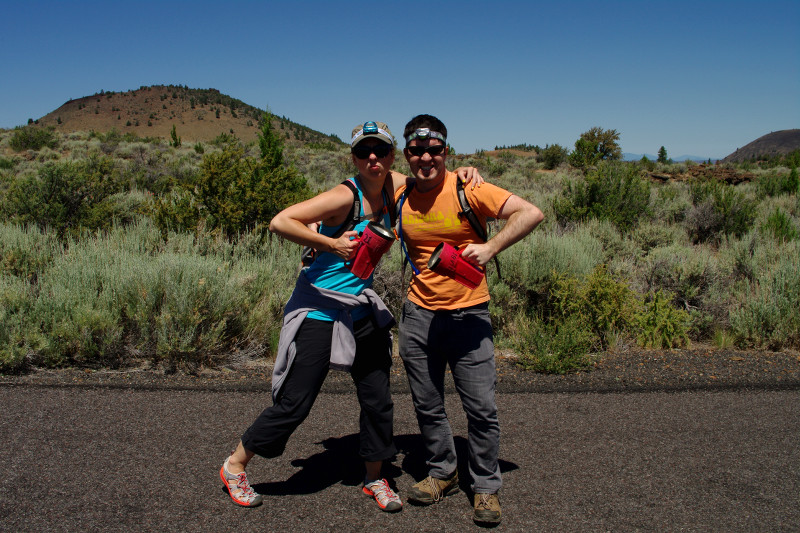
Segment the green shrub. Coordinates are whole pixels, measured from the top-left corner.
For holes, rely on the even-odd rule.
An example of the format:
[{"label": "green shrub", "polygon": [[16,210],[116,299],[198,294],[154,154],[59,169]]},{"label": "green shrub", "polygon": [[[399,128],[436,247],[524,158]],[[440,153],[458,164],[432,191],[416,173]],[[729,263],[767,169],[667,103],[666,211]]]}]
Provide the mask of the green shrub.
[{"label": "green shrub", "polygon": [[772,197],[779,196],[783,194],[796,194],[798,191],[798,175],[796,167],[789,174],[779,173],[773,173],[762,177],[757,180],[756,185],[757,191],[760,197]]},{"label": "green shrub", "polygon": [[640,345],[651,348],[673,348],[689,344],[688,333],[690,318],[686,311],[673,307],[671,302],[672,296],[660,290],[649,295],[645,300],[641,311],[636,314],[636,321],[639,331],[637,338]]},{"label": "green shrub", "polygon": [[[785,185],[786,191],[791,194],[800,194],[800,178],[798,175],[798,171],[796,167],[792,167],[789,176]],[[800,156],[800,150],[796,150],[798,156]]]},{"label": "green shrub", "polygon": [[490,178],[496,179],[500,177],[507,171],[509,167],[508,163],[503,160],[495,160],[487,156],[484,162],[481,166],[481,171],[486,173]]},{"label": "green shrub", "polygon": [[600,345],[603,349],[608,347],[611,336],[630,327],[634,318],[633,312],[636,307],[636,297],[626,283],[613,279],[605,265],[599,265],[584,281],[573,277],[557,276],[550,293],[553,309],[554,320],[576,317],[589,327],[599,341]]},{"label": "green shrub", "polygon": [[654,172],[656,168],[656,163],[645,156],[643,156],[638,163],[640,167],[644,170],[648,172]]},{"label": "green shrub", "polygon": [[179,148],[181,145],[181,139],[177,134],[176,127],[173,123],[170,137],[171,135],[171,140],[170,145],[175,148]]},{"label": "green shrub", "polygon": [[539,152],[537,156],[537,160],[543,163],[544,168],[550,170],[557,168],[560,165],[567,161],[569,152],[568,149],[557,144],[549,145]]},{"label": "green shrub", "polygon": [[200,206],[191,191],[177,186],[171,191],[154,199],[152,205],[153,221],[160,230],[165,240],[169,232],[193,232],[197,230],[202,216]]},{"label": "green shrub", "polygon": [[197,198],[208,212],[210,228],[220,228],[230,234],[249,231],[259,224],[267,224],[281,209],[312,196],[306,181],[293,167],[286,167],[283,162],[283,145],[279,138],[272,132],[271,121],[267,118],[259,136],[260,158],[246,157],[244,148],[237,140],[223,145],[221,151],[204,155],[196,185]]},{"label": "green shrub", "polygon": [[647,214],[650,196],[649,184],[644,181],[635,167],[618,163],[603,163],[595,170],[591,171],[583,182],[571,181],[567,183],[563,196],[555,201],[553,207],[558,221],[563,224],[578,221],[584,221],[592,217],[611,221],[621,230],[625,231],[632,227],[642,215]]},{"label": "green shrub", "polygon": [[79,232],[83,228],[94,230],[106,224],[109,206],[104,201],[111,195],[123,189],[113,159],[106,156],[93,155],[87,159],[73,162],[48,163],[41,167],[37,176],[23,175],[19,177],[10,185],[4,209],[11,220],[23,224],[35,223],[42,228],[52,228],[60,234]]},{"label": "green shrub", "polygon": [[766,221],[761,228],[761,232],[779,241],[785,241],[797,239],[800,234],[792,221],[791,217],[784,213],[780,208],[776,207],[774,211],[769,215]]},{"label": "green shrub", "polygon": [[519,357],[519,365],[528,370],[552,374],[565,374],[581,370],[590,366],[591,360],[588,353],[592,346],[594,336],[580,316],[567,317],[561,320],[548,323],[538,318],[528,318],[521,314],[514,322],[514,334],[512,346]]},{"label": "green shrub", "polygon": [[719,241],[723,236],[742,237],[751,227],[756,215],[756,204],[732,186],[718,181],[696,181],[691,184],[690,189],[693,205],[686,217],[685,223],[693,242]]},{"label": "green shrub", "polygon": [[39,150],[45,147],[53,149],[57,147],[57,142],[54,128],[50,127],[46,128],[41,128],[33,126],[17,127],[9,140],[9,146],[14,150],[18,152],[28,150]]}]

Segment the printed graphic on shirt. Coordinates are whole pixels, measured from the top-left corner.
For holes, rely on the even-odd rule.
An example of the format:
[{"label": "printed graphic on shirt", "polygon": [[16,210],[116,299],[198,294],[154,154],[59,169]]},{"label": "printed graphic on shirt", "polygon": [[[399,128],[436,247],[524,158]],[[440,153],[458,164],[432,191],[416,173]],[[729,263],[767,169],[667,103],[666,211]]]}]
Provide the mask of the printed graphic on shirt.
[{"label": "printed graphic on shirt", "polygon": [[[432,193],[419,193],[413,189],[404,205],[402,212],[402,230],[411,261],[421,272],[412,277],[409,287],[408,299],[427,309],[454,309],[480,304],[490,299],[485,279],[476,289],[468,289],[453,279],[438,274],[427,268],[427,263],[435,247],[442,241],[460,249],[469,244],[482,242],[466,220],[459,217],[460,208],[455,187],[456,174],[448,172],[441,189]],[[467,196],[474,210],[484,223],[486,217],[496,217],[511,193],[492,184],[483,184],[479,191],[470,191]]]}]

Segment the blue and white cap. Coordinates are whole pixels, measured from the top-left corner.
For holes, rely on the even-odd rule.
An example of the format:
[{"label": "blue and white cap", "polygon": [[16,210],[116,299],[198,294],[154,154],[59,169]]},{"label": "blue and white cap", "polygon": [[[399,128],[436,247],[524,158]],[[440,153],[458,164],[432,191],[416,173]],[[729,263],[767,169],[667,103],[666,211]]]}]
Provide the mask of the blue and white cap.
[{"label": "blue and white cap", "polygon": [[352,131],[351,147],[353,147],[366,138],[375,138],[392,145],[394,144],[394,138],[390,130],[386,124],[381,122],[368,121],[362,125],[356,126]]}]

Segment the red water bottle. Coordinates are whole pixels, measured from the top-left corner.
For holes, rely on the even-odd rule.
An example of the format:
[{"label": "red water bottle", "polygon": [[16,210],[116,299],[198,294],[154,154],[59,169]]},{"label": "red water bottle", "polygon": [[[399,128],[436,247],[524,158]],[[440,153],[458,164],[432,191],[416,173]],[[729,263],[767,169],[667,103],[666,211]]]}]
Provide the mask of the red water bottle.
[{"label": "red water bottle", "polygon": [[470,289],[476,289],[481,282],[484,276],[484,271],[480,268],[466,261],[461,255],[464,250],[459,250],[446,243],[442,242],[436,247],[428,262],[428,267],[437,273],[451,278]]},{"label": "red water bottle", "polygon": [[370,222],[365,228],[360,237],[357,238],[359,244],[350,268],[353,274],[362,279],[367,279],[373,272],[383,254],[388,251],[395,239],[394,233],[375,222]]}]

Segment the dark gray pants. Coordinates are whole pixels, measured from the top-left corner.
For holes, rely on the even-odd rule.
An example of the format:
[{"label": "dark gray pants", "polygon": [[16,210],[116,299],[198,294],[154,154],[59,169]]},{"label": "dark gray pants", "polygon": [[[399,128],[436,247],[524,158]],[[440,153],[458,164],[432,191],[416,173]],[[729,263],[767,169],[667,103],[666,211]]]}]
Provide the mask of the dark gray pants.
[{"label": "dark gray pants", "polygon": [[[333,322],[305,319],[296,337],[296,356],[275,403],[263,411],[243,435],[241,440],[245,449],[267,458],[281,456],[291,435],[307,417],[316,399],[329,370],[332,328]],[[391,338],[389,330],[383,330],[366,325],[370,319],[355,322],[357,350],[351,374],[354,381],[360,406],[360,456],[366,461],[379,461],[391,458],[396,454],[393,438],[393,405],[389,384],[389,369],[391,365]]]},{"label": "dark gray pants", "polygon": [[405,365],[418,422],[428,454],[429,475],[441,479],[449,478],[457,469],[457,458],[452,432],[444,404],[444,381],[446,366],[449,365],[468,423],[469,468],[474,493],[496,493],[502,484],[498,458],[500,431],[495,398],[496,374],[491,323],[487,304],[451,311],[431,311],[405,300],[400,325],[400,355]]}]

